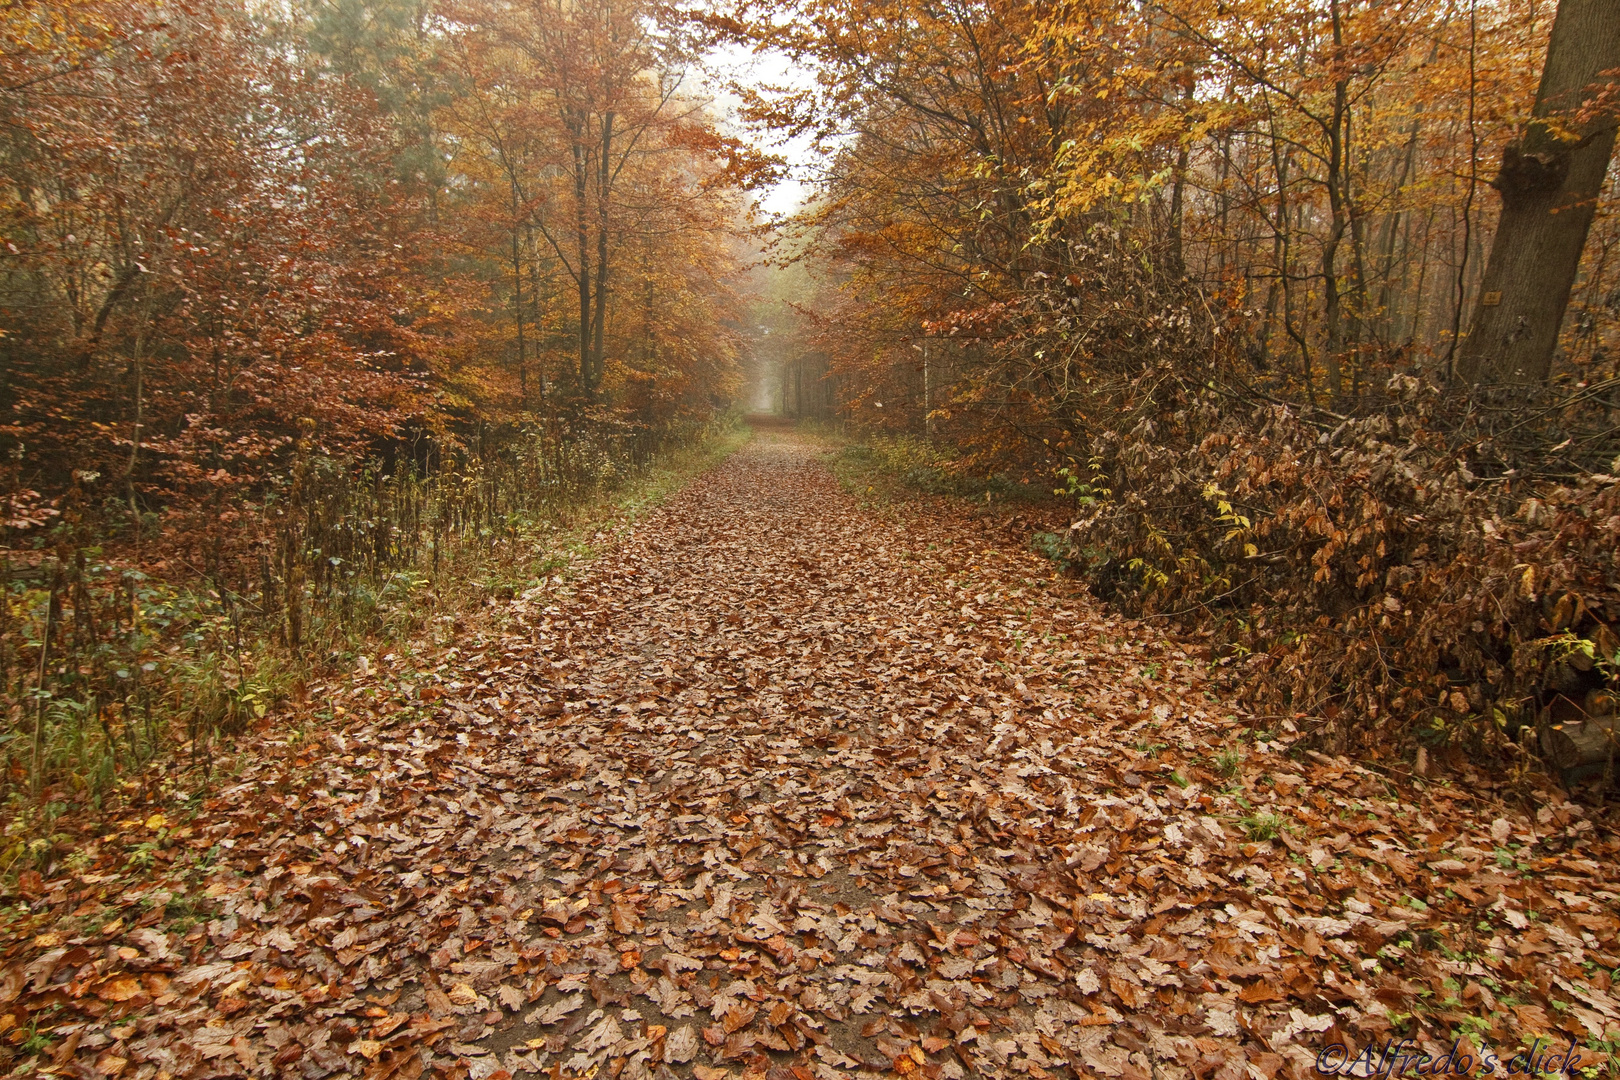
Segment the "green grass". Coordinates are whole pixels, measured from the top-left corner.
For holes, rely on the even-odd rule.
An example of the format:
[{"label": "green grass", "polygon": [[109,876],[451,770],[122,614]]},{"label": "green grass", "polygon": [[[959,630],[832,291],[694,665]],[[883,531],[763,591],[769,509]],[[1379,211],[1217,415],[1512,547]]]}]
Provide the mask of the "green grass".
[{"label": "green grass", "polygon": [[1020,504],[1024,505],[1051,504],[1054,500],[1050,483],[1030,483],[1000,474],[984,478],[960,469],[944,448],[915,435],[870,435],[851,439],[820,429],[811,431],[833,449],[830,466],[843,487],[867,504],[886,505],[919,493],[958,497],[990,505]]},{"label": "green grass", "polygon": [[1267,813],[1245,816],[1238,822],[1249,839],[1257,842],[1275,839],[1291,828],[1286,819],[1276,814]]}]

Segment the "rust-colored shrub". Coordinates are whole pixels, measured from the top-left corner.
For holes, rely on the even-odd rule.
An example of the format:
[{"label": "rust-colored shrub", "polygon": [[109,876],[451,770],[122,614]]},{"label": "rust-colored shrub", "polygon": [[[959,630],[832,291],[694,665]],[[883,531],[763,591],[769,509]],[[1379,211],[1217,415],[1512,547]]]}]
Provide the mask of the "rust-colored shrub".
[{"label": "rust-colored shrub", "polygon": [[1172,618],[1213,632],[1228,663],[1244,668],[1248,695],[1258,714],[1318,732],[1333,747],[1375,750],[1397,739],[1504,753],[1535,725],[1606,724],[1620,663],[1620,477],[1594,472],[1571,479],[1530,479],[1503,465],[1464,401],[1448,401],[1414,378],[1396,377],[1386,411],[1329,425],[1278,404],[1236,408],[1230,396],[1184,385],[1128,430],[1106,432],[1092,442],[1111,496],[1080,516],[1067,535],[1071,555],[1107,598],[1141,615]]}]

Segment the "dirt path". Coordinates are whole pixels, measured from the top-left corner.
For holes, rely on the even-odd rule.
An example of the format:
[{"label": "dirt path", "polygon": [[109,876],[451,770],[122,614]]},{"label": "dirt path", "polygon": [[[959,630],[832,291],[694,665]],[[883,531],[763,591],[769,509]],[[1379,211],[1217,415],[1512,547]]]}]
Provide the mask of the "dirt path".
[{"label": "dirt path", "polygon": [[[111,934],[44,942],[17,988],[104,1007],[63,1030],[81,1062],[112,1058],[126,1075],[498,1075],[825,1078],[877,1074],[1246,1078],[1314,1075],[1318,1051],[1405,1036],[1440,1044],[1460,1029],[1498,1053],[1534,1036],[1620,1037],[1610,971],[1616,964],[1612,834],[1567,806],[1526,818],[1445,786],[1414,795],[1347,761],[1286,755],[1286,737],[1250,739],[1209,691],[1207,662],[1101,610],[1041,560],[961,509],[913,507],[894,519],[863,511],[839,489],[812,444],[768,432],[652,514],[586,575],[556,595],[516,600],[506,634],[452,658],[434,679],[404,679],[386,663],[328,699],[350,722],[320,750],[281,744],[213,805],[194,845],[221,844],[203,894],[210,921],[191,929],[166,923],[174,898],[160,895]],[[56,895],[64,910],[80,902],[81,881]]]}]

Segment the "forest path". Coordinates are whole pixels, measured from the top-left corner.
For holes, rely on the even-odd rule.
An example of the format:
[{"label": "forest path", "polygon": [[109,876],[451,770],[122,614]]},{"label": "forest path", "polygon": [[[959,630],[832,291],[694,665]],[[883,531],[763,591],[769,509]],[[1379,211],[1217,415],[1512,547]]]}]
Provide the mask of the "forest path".
[{"label": "forest path", "polygon": [[[1097,810],[1092,796],[1121,776],[1128,795],[1171,788],[1178,808],[1190,800],[1149,758],[1149,725],[1209,709],[1185,660],[1183,678],[1156,681],[1125,631],[1044,560],[963,507],[908,506],[882,517],[840,490],[815,444],[767,427],[739,453],[649,518],[560,605],[528,616],[549,699],[567,710],[485,759],[546,800],[532,849],[511,850],[520,871],[503,907],[544,914],[547,894],[586,909],[560,926],[565,951],[540,950],[557,985],[488,1043],[514,1073],[558,1063],[575,1076],[602,1059],[755,1069],[793,1061],[824,1074],[850,1068],[996,1071],[1009,1060],[1054,1069],[1067,1053],[1055,1034],[1106,1055],[1081,983],[1070,968],[1076,864],[1093,870],[1114,844],[1081,849],[1069,828]],[[1009,1025],[973,1033],[993,1014]]]},{"label": "forest path", "polygon": [[[1113,616],[963,504],[922,501],[877,514],[841,490],[814,445],[788,432],[766,432],[649,513],[570,585],[514,601],[501,630],[446,658],[431,676],[380,666],[317,695],[348,725],[323,745],[267,742],[256,763],[214,801],[202,844],[224,840],[207,884],[208,923],[190,932],[138,930],[72,1001],[115,1003],[80,1032],[82,1058],[157,1063],[177,1075],[419,1075],[812,1080],[892,1074],[1243,1080],[1312,1075],[1319,1050],[1412,1032],[1435,1041],[1458,1016],[1476,1017],[1476,1045],[1620,1027],[1606,971],[1616,948],[1607,837],[1571,807],[1543,809],[1540,823],[1441,785],[1417,795],[1352,762],[1300,753],[1236,720],[1211,691],[1210,665],[1144,626]],[[64,959],[26,970],[49,984]],[[158,1019],[116,1025],[150,1004]]]}]

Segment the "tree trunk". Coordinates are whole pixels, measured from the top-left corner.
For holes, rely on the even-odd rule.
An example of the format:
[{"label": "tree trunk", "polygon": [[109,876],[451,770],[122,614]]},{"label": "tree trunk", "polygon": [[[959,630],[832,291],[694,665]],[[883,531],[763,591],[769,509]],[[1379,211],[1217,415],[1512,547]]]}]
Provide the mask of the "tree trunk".
[{"label": "tree trunk", "polygon": [[1185,181],[1189,160],[1189,148],[1184,144],[1179,153],[1175,168],[1169,212],[1169,248],[1167,260],[1167,268],[1171,277],[1178,280],[1184,277],[1186,271],[1183,244],[1183,210]]},{"label": "tree trunk", "polygon": [[1472,384],[1536,384],[1548,379],[1559,332],[1615,140],[1615,118],[1611,113],[1577,124],[1576,112],[1589,100],[1602,73],[1620,66],[1620,0],[1560,0],[1532,118],[1522,137],[1504,148],[1500,173],[1492,183],[1502,197],[1502,211],[1470,330],[1458,367],[1458,377]]},{"label": "tree trunk", "polygon": [[514,224],[512,230],[511,243],[514,280],[514,314],[516,326],[517,365],[520,378],[520,395],[521,407],[526,410],[528,406],[528,398],[525,331],[523,313],[523,286],[519,226],[516,222],[517,206],[514,197]]},{"label": "tree trunk", "polygon": [[[1324,349],[1323,357],[1330,401],[1337,408],[1344,395],[1342,356],[1344,341],[1340,287],[1336,264],[1337,251],[1349,225],[1344,186],[1345,152],[1345,121],[1348,109],[1348,79],[1340,78],[1334,84],[1333,107],[1324,131],[1328,141],[1325,182],[1332,225],[1321,249],[1320,272],[1323,281]],[[1329,3],[1336,51],[1343,46],[1342,27],[1339,4]]]},{"label": "tree trunk", "polygon": [[600,160],[598,165],[597,234],[597,260],[594,309],[592,327],[591,352],[593,388],[601,386],[605,371],[605,314],[608,287],[609,229],[609,200],[611,185],[611,157],[614,133],[615,113],[611,109],[606,112],[601,123]]},{"label": "tree trunk", "polygon": [[[1168,268],[1171,276],[1178,280],[1186,276],[1183,233],[1184,191],[1190,156],[1190,140],[1183,137],[1175,166],[1169,216],[1170,237],[1169,241]],[[1190,81],[1183,89],[1182,110],[1190,109],[1193,93]]]},{"label": "tree trunk", "polygon": [[586,157],[582,145],[582,123],[571,123],[569,129],[573,139],[573,171],[576,239],[578,252],[575,280],[579,307],[579,374],[581,390],[588,398],[595,393],[593,378],[591,339],[592,320],[590,250],[588,219],[588,178]]}]

